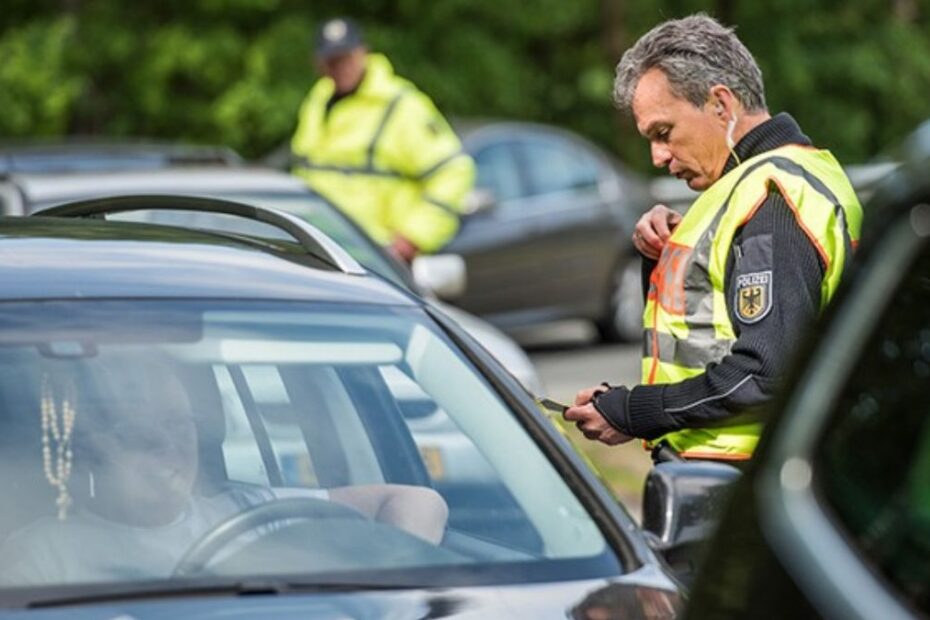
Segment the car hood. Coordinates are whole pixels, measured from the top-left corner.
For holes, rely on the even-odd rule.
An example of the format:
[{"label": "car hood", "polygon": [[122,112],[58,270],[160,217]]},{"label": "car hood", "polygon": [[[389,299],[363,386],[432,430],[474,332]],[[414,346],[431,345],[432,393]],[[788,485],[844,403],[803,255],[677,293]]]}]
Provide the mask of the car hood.
[{"label": "car hood", "polygon": [[[364,620],[446,618],[461,620],[496,619],[570,619],[626,618],[633,619],[674,618],[681,608],[681,598],[673,591],[622,580],[611,583],[603,580],[591,580],[516,586],[314,594],[195,598],[173,598],[166,600],[33,610],[24,614],[31,618],[87,620],[163,620],[181,618],[199,620],[230,619],[245,620],[272,618],[281,619]],[[0,613],[0,618],[21,617],[22,612]]]}]

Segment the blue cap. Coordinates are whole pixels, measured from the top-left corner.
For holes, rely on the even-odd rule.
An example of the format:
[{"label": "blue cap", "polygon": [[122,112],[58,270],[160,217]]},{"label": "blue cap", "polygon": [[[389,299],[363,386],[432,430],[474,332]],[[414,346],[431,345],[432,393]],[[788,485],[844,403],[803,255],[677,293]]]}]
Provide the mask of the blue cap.
[{"label": "blue cap", "polygon": [[317,57],[323,59],[352,51],[365,45],[361,29],[351,18],[337,17],[323,23],[317,32],[315,44],[315,53]]}]

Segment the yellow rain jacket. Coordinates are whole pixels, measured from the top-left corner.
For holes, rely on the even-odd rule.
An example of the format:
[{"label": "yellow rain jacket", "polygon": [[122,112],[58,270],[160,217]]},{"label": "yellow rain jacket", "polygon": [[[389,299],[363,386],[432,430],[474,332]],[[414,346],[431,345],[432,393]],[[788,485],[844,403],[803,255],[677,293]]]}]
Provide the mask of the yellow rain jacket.
[{"label": "yellow rain jacket", "polygon": [[387,246],[399,235],[412,242],[422,252],[434,252],[450,240],[457,231],[464,200],[473,185],[475,173],[473,161],[462,149],[460,141],[429,98],[408,81],[395,75],[387,58],[379,54],[368,54],[364,78],[356,91],[333,104],[327,112],[327,105],[334,92],[334,82],[323,77],[313,87],[301,107],[298,127],[292,139],[292,151],[299,161],[294,172],[318,192],[341,208],[378,242]]}]

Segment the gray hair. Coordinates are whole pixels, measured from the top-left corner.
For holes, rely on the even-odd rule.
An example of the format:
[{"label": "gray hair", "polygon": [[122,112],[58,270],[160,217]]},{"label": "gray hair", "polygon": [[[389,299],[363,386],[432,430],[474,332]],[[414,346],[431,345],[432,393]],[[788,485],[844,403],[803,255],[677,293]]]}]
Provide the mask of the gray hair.
[{"label": "gray hair", "polygon": [[621,110],[631,110],[633,94],[641,77],[651,69],[658,68],[664,73],[674,94],[698,107],[706,103],[711,86],[722,84],[731,89],[736,97],[750,113],[766,110],[762,73],[750,52],[735,35],[733,29],[724,26],[714,19],[704,14],[697,14],[685,18],[663,22],[641,37],[634,46],[626,51],[617,67],[613,93],[615,103]]}]

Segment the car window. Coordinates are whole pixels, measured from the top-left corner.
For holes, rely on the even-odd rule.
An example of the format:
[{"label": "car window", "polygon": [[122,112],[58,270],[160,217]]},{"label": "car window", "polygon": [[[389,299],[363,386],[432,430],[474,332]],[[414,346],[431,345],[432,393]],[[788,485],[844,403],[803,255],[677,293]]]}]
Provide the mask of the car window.
[{"label": "car window", "polygon": [[514,150],[514,143],[507,142],[490,145],[480,149],[473,155],[477,170],[475,186],[479,188],[490,190],[497,201],[505,201],[520,197],[525,194]]},{"label": "car window", "polygon": [[596,187],[598,183],[598,164],[596,159],[576,145],[561,139],[525,138],[520,145],[520,153],[527,171],[528,181],[528,194],[539,195]]},{"label": "car window", "polygon": [[815,470],[818,487],[855,549],[902,594],[924,611],[930,611],[930,482],[930,246],[926,246],[892,298],[840,396],[820,448]]},{"label": "car window", "polygon": [[[158,300],[122,301],[79,300],[0,303],[0,492],[17,500],[0,503],[0,588],[111,584],[124,581],[181,580],[194,575],[255,577],[257,573],[302,575],[351,582],[361,574],[372,583],[437,585],[541,581],[617,574],[620,566],[594,521],[495,390],[422,310],[360,304]],[[247,512],[254,515],[234,528],[217,526]]]}]

